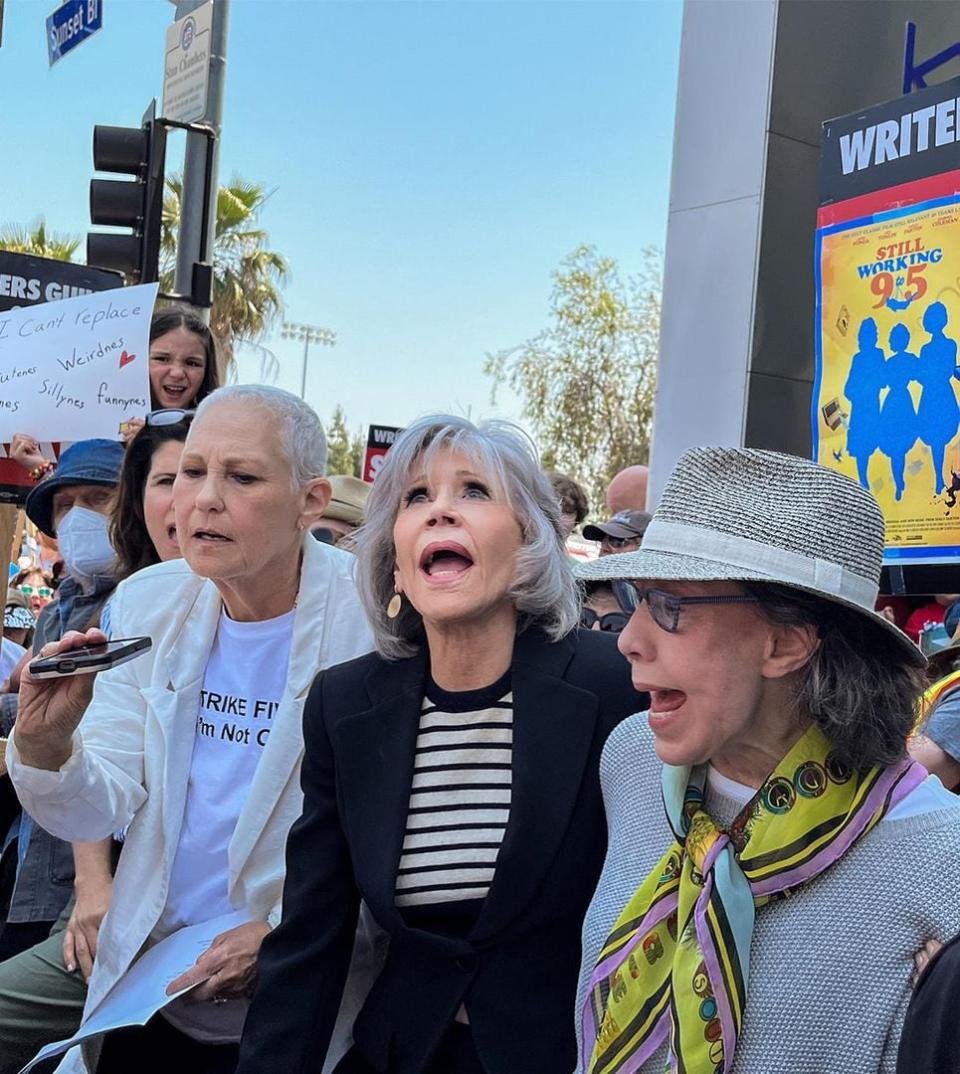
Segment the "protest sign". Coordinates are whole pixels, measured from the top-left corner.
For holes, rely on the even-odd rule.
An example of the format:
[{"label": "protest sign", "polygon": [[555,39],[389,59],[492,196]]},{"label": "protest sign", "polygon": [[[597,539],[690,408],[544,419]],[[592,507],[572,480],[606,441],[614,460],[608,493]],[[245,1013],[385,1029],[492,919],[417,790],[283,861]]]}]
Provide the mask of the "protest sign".
[{"label": "protest sign", "polygon": [[[123,286],[123,277],[120,273],[28,254],[0,251],[0,311],[45,303]],[[34,485],[26,471],[9,457],[10,444],[0,442],[0,503],[22,503],[26,495]],[[40,450],[46,459],[58,460],[60,452],[60,441],[41,439]]]},{"label": "protest sign", "polygon": [[403,431],[403,427],[379,426],[369,426],[363,469],[363,480],[373,482],[383,464],[384,458],[399,433]]},{"label": "protest sign", "polygon": [[0,440],[7,441],[18,431],[42,440],[73,441],[96,437],[119,439],[123,422],[145,414],[150,410],[149,361],[149,328],[158,285],[150,284],[102,292],[0,313]]},{"label": "protest sign", "polygon": [[960,79],[914,95],[824,124],[821,203],[816,236],[816,374],[812,404],[814,459],[848,475],[873,492],[885,515],[885,562],[890,565],[945,563],[960,555],[960,403],[957,398],[960,315],[960,149],[953,126]]}]

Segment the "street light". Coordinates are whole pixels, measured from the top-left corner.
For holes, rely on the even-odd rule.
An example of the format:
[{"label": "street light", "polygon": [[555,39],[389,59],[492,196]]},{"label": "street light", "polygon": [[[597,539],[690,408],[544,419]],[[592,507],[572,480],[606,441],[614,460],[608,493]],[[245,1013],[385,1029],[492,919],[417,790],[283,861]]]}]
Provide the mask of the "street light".
[{"label": "street light", "polygon": [[307,369],[310,343],[317,343],[332,346],[336,343],[336,332],[328,328],[313,325],[286,322],[282,324],[281,339],[295,340],[304,342],[301,391],[301,398],[305,400],[305,396]]}]

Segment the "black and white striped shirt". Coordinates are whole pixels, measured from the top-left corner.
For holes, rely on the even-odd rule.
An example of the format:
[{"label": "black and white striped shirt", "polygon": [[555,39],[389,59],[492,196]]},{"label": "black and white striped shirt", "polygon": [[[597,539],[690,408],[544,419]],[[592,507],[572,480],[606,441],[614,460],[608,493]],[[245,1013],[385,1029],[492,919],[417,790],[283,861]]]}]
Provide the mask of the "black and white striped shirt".
[{"label": "black and white striped shirt", "polygon": [[396,888],[396,906],[410,908],[483,900],[489,890],[510,812],[512,771],[513,708],[509,675],[483,690],[449,693],[430,682],[421,712],[410,801]]}]

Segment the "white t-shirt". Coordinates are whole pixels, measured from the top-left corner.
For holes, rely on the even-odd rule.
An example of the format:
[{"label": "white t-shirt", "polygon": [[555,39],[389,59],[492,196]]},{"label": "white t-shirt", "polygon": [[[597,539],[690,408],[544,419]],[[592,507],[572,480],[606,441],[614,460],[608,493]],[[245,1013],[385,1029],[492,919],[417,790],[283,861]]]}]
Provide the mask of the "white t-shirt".
[{"label": "white t-shirt", "polygon": [[[295,614],[294,610],[280,617],[258,622],[237,622],[222,613],[201,691],[186,803],[180,837],[172,867],[166,904],[152,936],[157,941],[183,927],[200,923],[235,910],[228,897],[228,850],[286,683]],[[195,1038],[213,1042],[239,1038],[239,1027],[230,1028],[229,1023],[244,1020],[247,1003],[234,1001],[224,1005],[190,1004],[181,999],[163,1011],[170,1021]]]}]

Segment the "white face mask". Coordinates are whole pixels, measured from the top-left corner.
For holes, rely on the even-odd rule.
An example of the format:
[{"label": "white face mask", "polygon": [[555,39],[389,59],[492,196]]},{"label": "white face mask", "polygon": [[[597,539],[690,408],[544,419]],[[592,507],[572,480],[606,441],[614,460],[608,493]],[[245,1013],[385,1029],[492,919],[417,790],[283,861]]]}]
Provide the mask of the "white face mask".
[{"label": "white face mask", "polygon": [[85,588],[91,586],[95,576],[109,574],[115,565],[116,555],[109,538],[109,523],[107,518],[99,513],[80,506],[73,506],[66,514],[57,528],[57,542],[68,573]]}]

